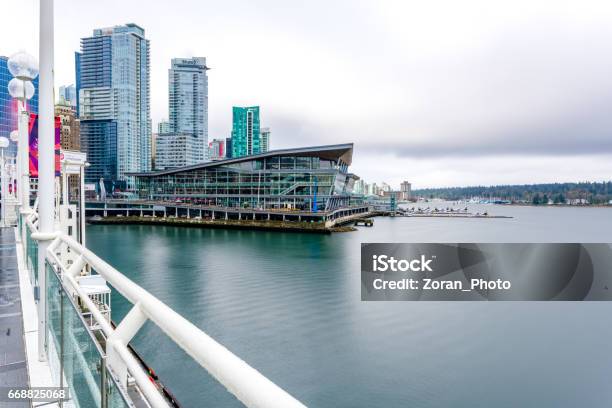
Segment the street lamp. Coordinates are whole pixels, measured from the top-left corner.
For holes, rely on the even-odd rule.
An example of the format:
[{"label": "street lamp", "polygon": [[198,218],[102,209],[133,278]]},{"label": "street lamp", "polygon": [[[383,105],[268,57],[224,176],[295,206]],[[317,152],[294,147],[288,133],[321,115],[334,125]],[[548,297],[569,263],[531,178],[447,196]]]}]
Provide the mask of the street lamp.
[{"label": "street lamp", "polygon": [[6,220],[6,216],[7,212],[6,210],[8,193],[8,186],[5,167],[4,152],[6,148],[8,148],[10,143],[8,138],[4,137],[0,137],[0,180],[1,202],[1,219],[0,224],[3,228],[7,226]]},{"label": "street lamp", "polygon": [[[15,158],[14,165],[10,174],[10,181],[13,187],[13,194],[19,203],[19,198],[17,190],[17,184],[20,172],[20,164],[19,155],[17,154]],[[11,141],[18,145],[19,139],[19,134],[18,130],[13,130],[10,134],[10,141]]]},{"label": "street lamp", "polygon": [[18,106],[18,154],[17,158],[18,166],[18,183],[21,200],[21,209],[26,211],[29,207],[29,160],[28,156],[29,152],[28,134],[29,116],[27,110],[27,101],[33,97],[35,90],[31,81],[35,79],[38,75],[38,63],[34,57],[22,51],[20,51],[9,58],[7,64],[9,70],[14,77],[8,84],[8,90],[10,95],[19,101]]},{"label": "street lamp", "polygon": [[25,101],[31,99],[33,96],[35,91],[32,82],[23,80],[18,78],[14,78],[9,81],[8,86],[9,94],[14,98]]},{"label": "street lamp", "polygon": [[38,63],[33,56],[23,51],[19,51],[11,56],[7,62],[7,66],[11,74],[16,78],[26,81],[33,81],[38,75]]}]

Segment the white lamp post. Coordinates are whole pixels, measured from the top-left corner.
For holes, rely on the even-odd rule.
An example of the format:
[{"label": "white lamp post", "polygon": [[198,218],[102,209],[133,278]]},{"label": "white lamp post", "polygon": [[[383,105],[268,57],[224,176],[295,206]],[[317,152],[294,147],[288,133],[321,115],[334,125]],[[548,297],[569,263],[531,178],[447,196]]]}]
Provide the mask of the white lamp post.
[{"label": "white lamp post", "polygon": [[38,65],[36,59],[32,56],[22,51],[15,54],[10,57],[7,63],[8,69],[14,77],[8,84],[8,89],[11,96],[19,101],[18,128],[18,160],[19,164],[18,185],[22,211],[29,209],[29,147],[28,134],[29,116],[27,110],[27,101],[33,97],[35,90],[31,81],[35,79],[38,75]]},{"label": "white lamp post", "polygon": [[[20,209],[17,217],[24,217],[29,211],[29,189],[30,185],[29,170],[29,143],[28,138],[29,116],[27,110],[27,101],[33,97],[35,91],[31,82],[38,74],[38,69],[36,61],[33,57],[22,51],[11,56],[7,62],[7,67],[14,78],[9,81],[8,88],[9,94],[18,101],[18,149],[19,167],[17,178],[17,182],[18,186],[17,190],[20,197]],[[26,222],[20,222],[21,229],[19,233],[22,245],[25,254],[27,245],[26,236]]]},{"label": "white lamp post", "polygon": [[55,200],[55,137],[54,114],[54,81],[53,77],[54,55],[54,0],[40,0],[39,58],[40,62],[39,95],[39,134],[38,147],[39,155],[38,166],[39,232],[37,237],[38,243],[38,271],[40,291],[39,307],[38,344],[39,360],[43,362],[46,358],[45,342],[46,332],[46,252],[54,236]]},{"label": "white lamp post", "polygon": [[7,226],[6,220],[6,216],[7,212],[6,210],[8,194],[8,187],[6,171],[5,166],[5,162],[4,153],[5,149],[9,147],[10,141],[5,137],[0,137],[0,186],[2,202],[1,203],[1,219],[0,224],[3,228]]}]

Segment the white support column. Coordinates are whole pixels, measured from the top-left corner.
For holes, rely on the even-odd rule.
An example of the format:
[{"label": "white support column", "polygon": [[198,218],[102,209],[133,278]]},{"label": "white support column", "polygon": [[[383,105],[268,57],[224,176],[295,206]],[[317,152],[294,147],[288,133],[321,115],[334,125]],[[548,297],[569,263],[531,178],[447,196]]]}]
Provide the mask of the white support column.
[{"label": "white support column", "polygon": [[79,236],[80,242],[85,248],[86,244],[86,235],[85,231],[86,221],[85,186],[85,166],[81,166],[80,169],[79,180],[80,184],[79,193],[79,204],[80,202],[79,211]]},{"label": "white support column", "polygon": [[20,170],[21,172],[19,176],[20,182],[20,192],[19,194],[21,198],[22,210],[27,211],[30,207],[29,197],[30,187],[29,160],[29,139],[28,135],[29,121],[29,115],[24,106],[24,102],[20,102],[18,131],[19,131],[18,153],[20,160]]},{"label": "white support column", "polygon": [[40,291],[39,309],[38,342],[39,360],[43,362],[46,358],[45,347],[46,319],[46,287],[45,258],[47,250],[51,242],[49,238],[53,236],[54,220],[55,155],[54,102],[54,81],[53,76],[54,54],[54,0],[40,0],[39,60],[40,69],[39,84],[39,132],[38,149],[39,153],[38,170],[39,175],[38,190],[39,231],[42,238],[38,245],[38,271]]},{"label": "white support column", "polygon": [[69,186],[68,179],[69,175],[67,174],[64,168],[68,166],[63,165],[62,173],[61,178],[62,176],[62,184],[61,188],[62,192],[62,205],[68,205],[69,203]]},{"label": "white support column", "polygon": [[[29,116],[25,106],[25,102],[21,101],[17,103],[19,108],[18,117],[18,155],[20,164],[19,168],[19,172],[17,176],[18,182],[18,195],[20,203],[19,218],[24,219],[30,211],[29,200],[29,149],[29,139],[28,135],[29,121]],[[26,224],[24,220],[20,234],[24,254],[27,253]]]},{"label": "white support column", "polygon": [[[13,194],[14,194],[17,201],[18,211],[19,211],[21,203],[21,157],[20,152],[21,154],[21,147],[19,133],[18,131],[17,146],[17,152],[15,158],[15,170],[12,176],[14,178],[10,181],[14,184],[14,190]],[[18,126],[20,122],[20,115],[18,118]],[[18,102],[20,107],[21,102]],[[17,214],[19,217],[19,212]],[[21,109],[21,107],[18,108]]]},{"label": "white support column", "polygon": [[4,153],[5,149],[1,147],[0,168],[0,179],[1,185],[0,187],[2,196],[1,215],[1,227],[7,227],[6,216],[7,212],[6,209],[8,201],[7,173],[5,168],[6,166]]}]

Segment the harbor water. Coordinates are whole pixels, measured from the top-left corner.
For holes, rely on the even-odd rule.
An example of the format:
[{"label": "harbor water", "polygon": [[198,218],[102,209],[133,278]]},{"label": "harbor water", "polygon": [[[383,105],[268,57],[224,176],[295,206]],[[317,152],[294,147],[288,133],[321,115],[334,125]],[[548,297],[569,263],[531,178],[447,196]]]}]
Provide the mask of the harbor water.
[{"label": "harbor water", "polygon": [[[599,208],[487,206],[471,205],[470,210],[515,217],[510,219],[376,217],[373,228],[359,227],[358,231],[331,235],[150,226],[88,226],[88,247],[308,406],[317,407],[608,407],[612,399],[612,303],[598,302],[360,302],[360,244],[366,242],[612,242],[612,209]],[[148,322],[132,343],[184,407],[240,407],[240,403],[153,325]],[[131,306],[115,292],[111,309],[115,320],[120,320]]]}]

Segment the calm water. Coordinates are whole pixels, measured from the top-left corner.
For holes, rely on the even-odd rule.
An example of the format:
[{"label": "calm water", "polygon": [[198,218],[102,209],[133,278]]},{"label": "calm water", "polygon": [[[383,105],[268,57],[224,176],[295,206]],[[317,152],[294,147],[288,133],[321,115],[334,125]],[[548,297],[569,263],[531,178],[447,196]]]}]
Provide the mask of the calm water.
[{"label": "calm water", "polygon": [[[513,215],[515,219],[480,219],[376,218],[374,228],[360,228],[358,232],[329,235],[173,228],[156,226],[90,226],[87,233],[90,248],[307,405],[320,407],[608,407],[612,401],[612,303],[525,303],[360,302],[359,250],[361,242],[612,242],[612,209],[507,207],[486,207],[492,214]],[[148,322],[134,343],[185,407],[217,406],[230,407],[242,405],[196,365],[152,324]],[[116,321],[128,311],[125,300],[113,297],[113,315]]]}]

